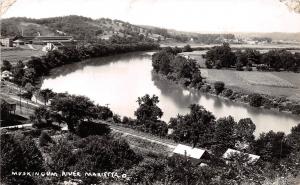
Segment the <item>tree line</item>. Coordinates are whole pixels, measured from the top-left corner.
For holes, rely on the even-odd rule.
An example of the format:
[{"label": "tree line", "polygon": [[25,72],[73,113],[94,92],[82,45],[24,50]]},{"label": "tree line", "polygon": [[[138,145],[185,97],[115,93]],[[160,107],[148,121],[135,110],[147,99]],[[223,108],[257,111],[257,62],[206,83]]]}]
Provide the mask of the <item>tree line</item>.
[{"label": "tree line", "polygon": [[176,55],[179,53],[186,50],[191,50],[190,46],[188,45],[182,49],[176,48],[165,48],[160,51],[156,53],[152,56],[152,62],[153,70],[156,72],[161,74],[165,76],[169,79],[175,81],[176,81],[187,86],[191,86],[196,88],[200,88],[203,84],[202,79],[203,81],[202,75],[201,77],[200,67],[195,60],[180,55]]},{"label": "tree line", "polygon": [[237,51],[233,51],[228,43],[224,43],[220,46],[216,46],[212,48],[203,56],[206,60],[205,63],[207,68],[214,68],[218,69],[225,68],[236,68],[236,70],[241,71],[245,70],[252,71],[252,67],[256,66],[257,70],[262,71],[291,71],[298,72],[300,67],[300,53],[293,53],[284,49],[276,49],[270,50],[265,53],[261,53],[257,50],[253,49],[247,49],[243,51],[239,49]]},{"label": "tree line", "polygon": [[[139,183],[150,180],[150,184],[157,181],[161,182],[167,180],[174,182],[177,181],[183,183],[187,181],[191,184],[197,184],[198,180],[203,183],[209,184],[213,184],[217,182],[228,184],[245,182],[250,183],[261,183],[269,178],[272,179],[279,175],[285,176],[290,175],[295,176],[299,175],[299,166],[298,164],[300,152],[299,148],[300,124],[291,129],[291,133],[287,135],[282,132],[278,132],[270,131],[266,133],[261,133],[256,139],[254,135],[256,127],[251,118],[246,118],[235,121],[232,116],[217,118],[210,112],[200,105],[192,104],[189,113],[185,115],[179,115],[170,119],[169,124],[160,120],[163,114],[162,110],[156,105],[159,101],[157,96],[152,96],[146,95],[138,99],[139,106],[135,113],[136,119],[125,117],[117,123],[148,133],[173,140],[177,143],[182,143],[196,147],[205,149],[210,152],[210,161],[204,160],[209,166],[200,168],[198,162],[196,166],[189,158],[175,157],[168,158],[160,156],[150,160],[146,159],[128,172],[133,176],[132,182]],[[249,158],[246,154],[234,155],[231,157],[232,162],[225,164],[221,157],[228,148],[234,149],[244,152],[258,155],[260,158],[258,162],[254,164],[248,164]],[[168,172],[172,172],[172,176],[166,175]],[[213,179],[218,176],[223,180]],[[147,170],[153,170],[152,173]]]},{"label": "tree line", "polygon": [[[182,143],[210,151],[210,160],[205,162],[209,165],[202,168],[198,163],[192,162],[189,158],[177,156],[167,157],[151,153],[147,154],[132,150],[126,141],[115,138],[107,126],[94,121],[98,119],[105,120],[112,119],[113,115],[109,109],[95,104],[86,97],[60,93],[50,95],[51,101],[50,106],[37,108],[31,120],[38,129],[28,136],[23,134],[4,134],[1,143],[1,150],[2,160],[8,162],[1,162],[1,169],[18,169],[22,171],[36,171],[33,169],[60,171],[70,171],[75,170],[80,172],[91,171],[110,171],[126,173],[130,178],[127,182],[135,184],[143,183],[150,184],[162,182],[185,184],[228,184],[245,182],[250,183],[261,183],[268,178],[273,179],[279,175],[284,176],[290,175],[295,176],[299,175],[299,160],[300,150],[299,145],[300,137],[300,124],[291,129],[291,133],[287,135],[282,132],[273,132],[261,133],[258,138],[254,138],[255,125],[250,118],[241,119],[237,122],[230,116],[217,119],[213,114],[200,105],[192,104],[189,113],[185,115],[178,115],[170,120],[168,124],[161,120],[163,112],[158,106],[159,100],[157,96],[146,95],[137,99],[138,107],[135,113],[136,119],[125,117],[121,120],[117,119],[119,123],[138,130],[162,137],[171,139],[178,143]],[[245,155],[236,155],[232,157],[230,163],[226,163],[220,156],[229,148],[258,155],[262,158],[256,164],[248,164],[249,156]],[[7,173],[2,173],[1,179],[6,182],[29,184],[46,184],[43,179],[32,177],[20,177],[12,176]],[[54,140],[46,133],[47,129],[56,130],[53,123],[68,124],[69,132],[58,140]],[[107,179],[92,177],[79,177],[85,183],[105,183]],[[38,143],[43,150],[38,149],[31,136],[40,135]],[[51,159],[47,162],[42,159],[41,151],[47,152]],[[24,159],[28,160],[23,166],[19,166]],[[54,177],[52,182],[61,180]]]},{"label": "tree line", "polygon": [[2,71],[6,70],[12,72],[13,82],[19,85],[24,86],[29,83],[34,85],[37,81],[39,77],[43,76],[48,74],[51,69],[64,65],[78,62],[82,60],[95,57],[99,57],[117,54],[135,51],[142,51],[156,49],[159,47],[156,43],[148,41],[138,41],[133,39],[124,41],[119,38],[119,40],[114,39],[109,43],[102,43],[85,45],[81,46],[64,48],[60,50],[49,51],[45,56],[39,57],[33,57],[25,63],[20,60],[15,66],[11,65],[9,61],[3,61],[3,64],[1,68]]}]

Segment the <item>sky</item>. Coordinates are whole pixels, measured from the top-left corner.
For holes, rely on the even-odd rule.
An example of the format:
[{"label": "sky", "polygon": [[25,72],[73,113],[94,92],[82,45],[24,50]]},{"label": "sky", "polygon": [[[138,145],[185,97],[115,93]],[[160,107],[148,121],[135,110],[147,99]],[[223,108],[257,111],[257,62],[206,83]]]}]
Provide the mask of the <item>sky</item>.
[{"label": "sky", "polygon": [[184,31],[201,32],[221,32],[225,33],[236,32],[300,32],[300,13],[296,13],[288,8],[278,0],[17,0],[15,4],[11,6],[3,16],[3,18],[23,16],[21,17],[39,18],[52,17],[68,15],[80,15],[96,19],[102,17],[123,20],[135,24],[156,26]]}]

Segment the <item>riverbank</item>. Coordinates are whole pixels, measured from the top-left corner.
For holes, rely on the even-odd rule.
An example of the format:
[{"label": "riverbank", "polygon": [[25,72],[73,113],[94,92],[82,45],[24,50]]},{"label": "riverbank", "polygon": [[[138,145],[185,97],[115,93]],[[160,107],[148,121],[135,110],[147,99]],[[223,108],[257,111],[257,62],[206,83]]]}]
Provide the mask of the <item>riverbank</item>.
[{"label": "riverbank", "polygon": [[[246,105],[250,106],[250,97],[253,93],[248,92],[240,90],[236,88],[229,87],[225,85],[224,89],[221,93],[217,94],[214,88],[214,84],[209,82],[205,80],[203,85],[198,89],[189,85],[190,86],[187,86],[181,81],[176,80],[168,78],[169,77],[158,72],[152,71],[154,73],[160,77],[171,82],[179,85],[190,90],[198,91],[202,93],[206,93],[206,94],[235,102]],[[300,114],[300,107],[299,103],[288,99],[284,97],[280,97],[272,96],[264,94],[258,94],[262,97],[261,104],[263,105],[256,107],[258,108],[262,108],[264,109],[276,111],[283,112],[291,114],[298,115]]]}]

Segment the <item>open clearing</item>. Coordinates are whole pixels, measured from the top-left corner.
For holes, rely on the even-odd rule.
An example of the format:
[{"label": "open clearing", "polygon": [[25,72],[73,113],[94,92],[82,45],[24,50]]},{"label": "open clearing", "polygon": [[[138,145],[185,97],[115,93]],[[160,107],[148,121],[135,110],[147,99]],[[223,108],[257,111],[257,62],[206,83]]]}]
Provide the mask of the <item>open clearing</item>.
[{"label": "open clearing", "polygon": [[246,71],[241,71],[209,69],[201,69],[202,74],[208,82],[223,81],[225,85],[240,90],[253,93],[253,92],[266,94],[274,96],[285,96],[290,99],[300,101],[300,73],[286,72],[260,72],[254,71],[250,72]]},{"label": "open clearing", "polygon": [[26,46],[27,47],[17,48],[7,48],[1,47],[1,60],[7,60],[14,64],[18,61],[20,60],[22,61],[27,60],[31,58],[31,56],[35,56],[38,57],[46,54],[44,53],[46,52],[41,51],[41,48],[36,46],[32,46],[36,49],[30,49],[30,47]]}]

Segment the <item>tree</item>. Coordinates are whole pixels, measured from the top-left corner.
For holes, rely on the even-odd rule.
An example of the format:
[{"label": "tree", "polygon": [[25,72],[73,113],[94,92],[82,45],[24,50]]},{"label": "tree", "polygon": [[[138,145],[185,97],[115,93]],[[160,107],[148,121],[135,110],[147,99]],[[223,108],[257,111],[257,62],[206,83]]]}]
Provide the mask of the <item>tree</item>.
[{"label": "tree", "polygon": [[1,156],[0,160],[1,168],[1,182],[8,184],[16,184],[33,185],[37,184],[32,177],[24,176],[16,176],[12,175],[12,172],[33,172],[44,171],[42,155],[36,146],[33,138],[24,135],[17,132],[14,134],[1,134]]},{"label": "tree", "polygon": [[81,137],[87,137],[91,135],[107,135],[109,134],[111,130],[108,125],[100,123],[96,123],[91,121],[90,122],[84,121],[86,122],[81,122],[78,126],[76,133]]},{"label": "tree", "polygon": [[49,143],[53,143],[53,141],[51,137],[47,132],[43,131],[42,131],[40,136],[39,139],[39,144],[41,147],[45,146]]},{"label": "tree", "polygon": [[282,132],[278,132],[276,133],[272,131],[267,132],[269,133],[264,133],[260,134],[259,138],[253,143],[253,147],[256,154],[260,156],[264,160],[270,162],[275,165],[279,163],[281,159],[285,158],[286,157],[290,154],[291,150],[291,146],[287,142],[285,134]]},{"label": "tree", "polygon": [[13,78],[14,76],[13,82],[17,83],[18,85],[22,85],[24,73],[24,65],[22,61],[18,61],[15,67],[14,68],[13,67],[11,71],[13,74]]},{"label": "tree", "polygon": [[216,94],[220,94],[224,89],[225,85],[224,82],[218,81],[217,80],[214,84],[214,89],[215,87]]},{"label": "tree", "polygon": [[236,62],[236,58],[235,54],[231,51],[230,45],[227,43],[223,43],[223,45],[214,47],[207,52],[204,58],[208,61],[210,61],[214,64],[213,65],[217,67],[217,69],[224,67],[228,68],[235,64]]},{"label": "tree", "polygon": [[243,143],[251,144],[254,140],[255,136],[253,134],[256,128],[255,124],[254,124],[250,118],[243,118],[245,119],[240,119],[235,128],[235,136],[237,140]]},{"label": "tree", "polygon": [[12,67],[11,63],[9,61],[5,60],[3,60],[1,68],[2,73],[4,71],[11,71]]},{"label": "tree", "polygon": [[61,116],[63,121],[67,124],[70,131],[75,131],[75,129],[81,121],[94,119],[98,117],[99,115],[93,110],[95,110],[95,106],[92,101],[88,98],[83,96],[79,96],[63,94],[57,94],[53,99],[51,102],[50,108],[52,111],[60,113]]},{"label": "tree", "polygon": [[200,105],[192,104],[190,107],[190,113],[184,116],[180,115],[177,116],[177,118],[171,118],[169,123],[169,128],[173,129],[175,131],[169,136],[172,138],[177,142],[181,142],[190,143],[194,145],[192,146],[203,145],[207,145],[211,143],[213,138],[213,134],[215,123],[215,118],[213,114]]},{"label": "tree", "polygon": [[165,51],[167,50],[163,50],[159,52],[154,54],[152,57],[152,63],[153,69],[157,72],[162,72],[160,73],[167,75],[170,71],[171,73],[170,63],[174,56],[172,53]]},{"label": "tree", "polygon": [[299,145],[300,141],[300,123],[296,126],[295,126],[291,129],[291,133],[287,135],[287,141],[289,144],[293,149],[293,151],[298,152],[300,152],[300,143]]},{"label": "tree", "polygon": [[192,52],[193,50],[189,44],[185,45],[183,48],[183,52]]},{"label": "tree", "polygon": [[41,95],[44,100],[45,106],[51,97],[52,99],[55,95],[55,94],[51,89],[41,89],[43,90],[39,90],[38,94]]},{"label": "tree", "polygon": [[37,127],[50,126],[50,125],[52,122],[50,109],[49,111],[46,107],[42,106],[40,107],[35,108],[34,113],[34,114],[30,116],[30,120],[34,123],[32,124]]},{"label": "tree", "polygon": [[262,104],[263,98],[260,94],[255,93],[248,95],[248,97],[250,106],[256,107],[260,107]]},{"label": "tree", "polygon": [[229,116],[228,117],[220,118],[216,121],[216,125],[214,134],[214,138],[215,142],[219,145],[219,151],[217,151],[217,154],[221,154],[225,152],[228,148],[233,148],[235,145],[235,141],[234,130],[236,123],[233,118],[234,117]]},{"label": "tree", "polygon": [[137,117],[138,121],[144,121],[146,120],[157,121],[162,117],[163,113],[162,111],[157,105],[159,102],[158,96],[154,95],[151,98],[147,93],[146,95],[142,97],[138,97],[138,99],[137,101],[139,105],[138,109],[135,111],[134,115]]}]

